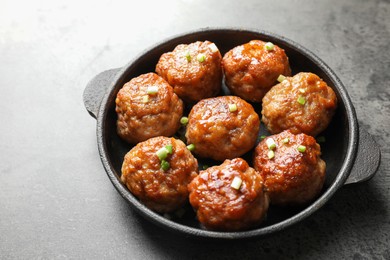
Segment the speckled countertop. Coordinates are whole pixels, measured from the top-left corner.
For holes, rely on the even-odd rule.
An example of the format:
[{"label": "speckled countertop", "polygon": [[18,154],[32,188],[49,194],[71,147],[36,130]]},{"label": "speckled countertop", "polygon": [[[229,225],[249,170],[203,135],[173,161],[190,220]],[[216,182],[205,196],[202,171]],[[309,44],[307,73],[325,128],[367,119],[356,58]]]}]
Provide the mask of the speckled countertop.
[{"label": "speckled countertop", "polygon": [[[191,258],[198,259],[390,259],[390,35],[390,2],[385,0],[273,1],[208,1],[204,0],[158,1],[49,1],[36,1],[2,0],[0,11],[0,213],[0,259],[178,259]],[[343,187],[324,207],[303,222],[267,238],[246,241],[226,242],[191,240],[166,232],[138,216],[113,188],[101,164],[96,145],[96,121],[87,114],[82,101],[83,88],[93,76],[104,70],[123,66],[144,49],[168,37],[209,26],[214,27],[236,27],[261,29],[283,35],[310,49],[328,64],[338,75],[346,87],[355,106],[360,125],[373,136],[382,152],[381,164],[375,177],[368,182]]]}]

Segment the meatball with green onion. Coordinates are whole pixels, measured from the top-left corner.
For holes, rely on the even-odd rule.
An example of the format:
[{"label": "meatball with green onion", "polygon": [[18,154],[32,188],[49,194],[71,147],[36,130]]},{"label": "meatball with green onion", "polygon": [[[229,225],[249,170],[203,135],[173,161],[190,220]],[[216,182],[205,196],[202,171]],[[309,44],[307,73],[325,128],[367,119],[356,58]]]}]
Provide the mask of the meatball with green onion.
[{"label": "meatball with green onion", "polygon": [[139,143],[126,154],[123,162],[121,180],[128,188],[130,192],[149,208],[157,212],[162,213],[172,212],[179,209],[187,203],[189,194],[187,186],[197,175],[198,171],[198,165],[197,160],[182,141],[174,138],[163,137],[155,137]]},{"label": "meatball with green onion", "polygon": [[139,142],[147,140],[149,138],[159,136],[173,136],[180,126],[180,119],[183,113],[183,102],[174,92],[172,87],[161,77],[154,73],[147,73],[132,79],[123,86],[118,93],[116,98],[117,128],[118,135],[124,140],[130,143],[135,144]]}]

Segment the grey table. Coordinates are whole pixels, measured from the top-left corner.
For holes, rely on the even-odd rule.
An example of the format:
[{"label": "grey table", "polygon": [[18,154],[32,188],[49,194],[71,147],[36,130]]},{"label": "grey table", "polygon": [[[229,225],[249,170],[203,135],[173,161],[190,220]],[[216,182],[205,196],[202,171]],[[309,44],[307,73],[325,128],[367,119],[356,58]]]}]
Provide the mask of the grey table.
[{"label": "grey table", "polygon": [[[84,1],[25,1],[1,0],[0,5],[0,249],[0,259],[181,259],[185,258],[214,259],[272,258],[281,259],[390,259],[390,33],[390,2],[385,0],[275,1],[212,1],[208,0],[154,1],[111,1],[107,0]],[[123,66],[147,47],[174,35],[210,26],[215,27],[237,27],[261,29],[283,35],[310,49],[327,63],[339,76],[345,85],[355,106],[361,127],[373,135],[382,152],[382,161],[376,176],[367,183],[342,187],[328,204],[311,217],[291,228],[264,239],[230,242],[207,241],[186,239],[161,229],[138,216],[118,194],[108,179],[99,159],[95,130],[95,120],[89,116],[83,106],[82,95],[85,86],[92,77],[104,70]]]}]

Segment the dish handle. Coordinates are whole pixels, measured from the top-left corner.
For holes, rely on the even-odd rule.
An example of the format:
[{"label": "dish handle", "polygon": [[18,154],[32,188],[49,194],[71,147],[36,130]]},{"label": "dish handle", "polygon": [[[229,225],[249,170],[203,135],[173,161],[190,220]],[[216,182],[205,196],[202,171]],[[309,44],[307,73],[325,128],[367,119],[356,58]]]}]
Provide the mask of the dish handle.
[{"label": "dish handle", "polygon": [[378,145],[370,134],[366,131],[360,128],[359,129],[359,137],[358,148],[354,164],[351,170],[351,172],[345,183],[346,184],[350,184],[363,182],[367,181],[372,178],[375,174],[378,168],[380,163],[381,153]]},{"label": "dish handle", "polygon": [[83,95],[83,99],[84,105],[86,109],[91,116],[96,119],[98,114],[99,108],[102,100],[108,88],[115,77],[122,68],[117,68],[104,71],[95,76],[92,80],[90,80],[85,88]]}]

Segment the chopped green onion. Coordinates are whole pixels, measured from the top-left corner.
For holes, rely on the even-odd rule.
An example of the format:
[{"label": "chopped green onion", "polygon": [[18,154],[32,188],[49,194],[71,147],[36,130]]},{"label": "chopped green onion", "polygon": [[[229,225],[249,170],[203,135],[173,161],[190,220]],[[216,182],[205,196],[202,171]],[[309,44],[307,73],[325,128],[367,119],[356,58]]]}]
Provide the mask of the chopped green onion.
[{"label": "chopped green onion", "polygon": [[194,151],[195,149],[195,145],[193,144],[191,144],[187,146],[187,149],[190,151]]},{"label": "chopped green onion", "polygon": [[266,144],[269,149],[272,150],[276,148],[276,144],[273,138],[270,138],[266,139]]},{"label": "chopped green onion", "polygon": [[269,150],[267,156],[268,154],[268,158],[270,159],[274,158],[275,154],[273,150]]},{"label": "chopped green onion", "polygon": [[169,152],[167,148],[165,147],[163,147],[159,149],[156,153],[156,154],[158,157],[160,161],[161,161],[167,158]]},{"label": "chopped green onion", "polygon": [[289,138],[287,137],[285,138],[281,141],[285,144],[289,142]]},{"label": "chopped green onion", "polygon": [[297,100],[298,103],[302,105],[304,105],[306,103],[306,99],[302,96],[300,96]]},{"label": "chopped green onion", "polygon": [[305,89],[301,88],[298,89],[300,93],[305,93],[307,91]]},{"label": "chopped green onion", "polygon": [[229,105],[229,110],[230,112],[234,112],[237,111],[237,105],[235,104],[229,104],[228,107]]},{"label": "chopped green onion", "polygon": [[302,145],[299,145],[297,148],[298,151],[303,153],[304,152],[306,151],[306,146]]},{"label": "chopped green onion", "polygon": [[260,136],[261,140],[265,139],[267,136],[266,135],[262,135]]},{"label": "chopped green onion", "polygon": [[170,167],[170,165],[168,161],[164,160],[162,160],[161,163],[161,169],[165,171],[167,171]]},{"label": "chopped green onion", "polygon": [[187,51],[185,56],[188,62],[192,61],[191,60],[191,56],[189,51]]},{"label": "chopped green onion", "polygon": [[173,146],[171,145],[166,145],[165,147],[168,152],[168,154],[172,154],[173,150]]},{"label": "chopped green onion", "polygon": [[189,120],[188,121],[188,117],[183,117],[180,119],[180,123],[183,125],[187,125]]},{"label": "chopped green onion", "polygon": [[317,141],[316,139],[317,143],[324,143],[326,140],[325,136],[321,136],[317,137]]},{"label": "chopped green onion", "polygon": [[144,95],[142,98],[142,103],[148,103],[149,101],[149,96],[148,95]]},{"label": "chopped green onion", "polygon": [[147,94],[152,95],[157,94],[158,92],[158,87],[156,86],[149,86],[147,89]]},{"label": "chopped green onion", "polygon": [[267,42],[264,46],[266,50],[271,51],[274,49],[274,44],[271,42]]},{"label": "chopped green onion", "polygon": [[285,80],[287,78],[283,75],[279,75],[277,79],[278,82],[281,82]]},{"label": "chopped green onion", "polygon": [[218,50],[217,46],[213,43],[212,42],[209,46],[209,47],[213,53],[218,52]]},{"label": "chopped green onion", "polygon": [[200,62],[204,62],[206,58],[206,55],[201,53],[197,55],[197,60]]},{"label": "chopped green onion", "polygon": [[241,186],[242,183],[242,179],[236,176],[235,176],[231,184],[231,187],[237,190],[239,190]]}]

